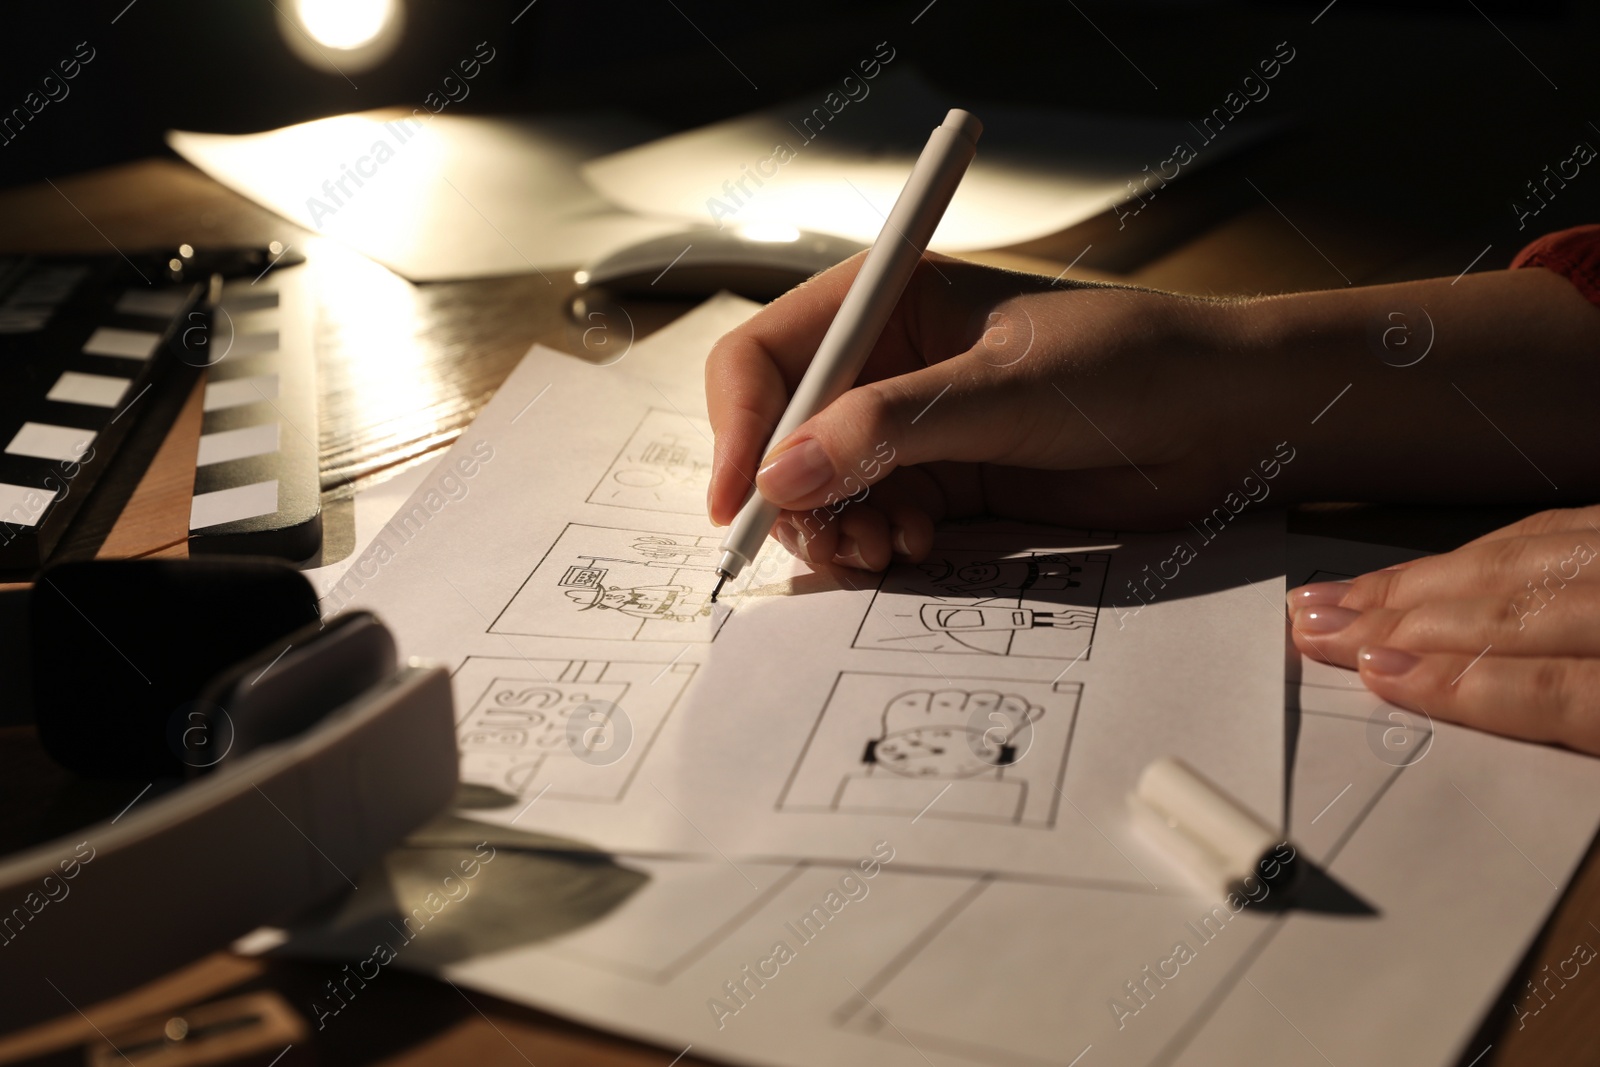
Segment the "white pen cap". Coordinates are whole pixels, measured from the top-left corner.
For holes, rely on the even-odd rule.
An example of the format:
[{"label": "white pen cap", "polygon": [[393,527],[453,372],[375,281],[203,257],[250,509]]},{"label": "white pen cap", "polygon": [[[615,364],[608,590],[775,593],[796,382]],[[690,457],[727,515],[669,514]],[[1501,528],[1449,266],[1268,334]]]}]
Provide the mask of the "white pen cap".
[{"label": "white pen cap", "polygon": [[1150,763],[1141,774],[1135,791],[1127,799],[1137,828],[1207,891],[1252,895],[1254,887],[1248,878],[1280,890],[1287,890],[1301,866],[1293,862],[1296,854],[1281,834],[1182,760],[1166,756]]},{"label": "white pen cap", "polygon": [[960,133],[975,145],[982,133],[983,126],[980,120],[970,112],[960,109],[950,109],[940,127],[953,130]]}]

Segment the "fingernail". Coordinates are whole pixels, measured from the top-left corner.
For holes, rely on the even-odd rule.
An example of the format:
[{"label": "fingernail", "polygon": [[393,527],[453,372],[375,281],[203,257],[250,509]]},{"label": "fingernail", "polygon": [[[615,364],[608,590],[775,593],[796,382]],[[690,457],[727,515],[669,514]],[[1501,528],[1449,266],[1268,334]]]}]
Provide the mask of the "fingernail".
[{"label": "fingernail", "polygon": [[808,549],[812,539],[803,528],[794,524],[791,528],[794,540],[794,554],[804,562],[811,562]]},{"label": "fingernail", "polygon": [[815,439],[808,439],[780,453],[757,473],[763,495],[778,503],[793,501],[806,497],[827,485],[834,476],[833,466],[827,454]]},{"label": "fingernail", "polygon": [[1312,583],[1290,590],[1288,594],[1288,602],[1292,608],[1298,608],[1317,605],[1337,605],[1350,590],[1352,584],[1347,580],[1341,581]]},{"label": "fingernail", "polygon": [[1369,646],[1361,649],[1358,654],[1359,663],[1373,673],[1390,676],[1402,675],[1414,668],[1420,660],[1417,656],[1397,649],[1379,646]]},{"label": "fingernail", "polygon": [[909,556],[910,552],[905,532],[902,528],[895,527],[892,533],[892,544],[895,551],[900,554]]},{"label": "fingernail", "polygon": [[834,559],[834,563],[859,569],[868,569],[860,553],[859,546],[854,538],[846,536],[841,538]]},{"label": "fingernail", "polygon": [[1355,610],[1336,606],[1323,605],[1311,607],[1302,607],[1295,611],[1293,621],[1294,628],[1303,633],[1321,635],[1337,633],[1359,618],[1361,613]]},{"label": "fingernail", "polygon": [[797,558],[801,555],[796,538],[797,532],[791,523],[781,520],[774,525],[773,532],[775,537],[786,551]]}]

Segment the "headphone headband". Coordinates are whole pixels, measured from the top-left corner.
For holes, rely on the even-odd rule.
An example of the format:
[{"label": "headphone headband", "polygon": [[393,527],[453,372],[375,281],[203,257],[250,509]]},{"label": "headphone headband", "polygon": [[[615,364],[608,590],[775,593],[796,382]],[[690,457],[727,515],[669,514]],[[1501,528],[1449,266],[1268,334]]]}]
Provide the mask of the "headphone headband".
[{"label": "headphone headband", "polygon": [[[283,636],[230,664],[186,704],[170,762],[196,778],[180,787],[173,778],[116,817],[0,860],[0,969],[7,995],[0,998],[0,1032],[100,1001],[234,940],[262,924],[282,923],[348,885],[397,841],[450,803],[458,777],[450,681],[442,667],[395,668],[394,641],[374,615],[354,611],[323,629],[317,623]],[[51,717],[81,710],[59,705],[60,685],[34,678],[39,714],[42,737]],[[170,724],[147,716],[144,724],[171,739]],[[45,635],[33,630],[34,662]],[[81,591],[82,583],[67,582],[58,592]],[[148,592],[147,574],[131,584]],[[16,619],[15,601],[0,611]],[[98,745],[93,766],[105,764]]]}]

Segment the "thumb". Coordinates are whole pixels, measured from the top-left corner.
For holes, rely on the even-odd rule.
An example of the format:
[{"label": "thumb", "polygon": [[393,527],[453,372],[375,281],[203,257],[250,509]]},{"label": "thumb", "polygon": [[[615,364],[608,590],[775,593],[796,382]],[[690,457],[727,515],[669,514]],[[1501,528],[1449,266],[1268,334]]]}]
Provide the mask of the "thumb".
[{"label": "thumb", "polygon": [[766,499],[788,510],[806,510],[855,495],[901,466],[944,460],[978,462],[999,461],[1016,451],[1019,420],[1008,418],[1013,389],[970,365],[970,352],[903,375],[864,384],[849,390],[775,446],[762,463],[755,484]]}]

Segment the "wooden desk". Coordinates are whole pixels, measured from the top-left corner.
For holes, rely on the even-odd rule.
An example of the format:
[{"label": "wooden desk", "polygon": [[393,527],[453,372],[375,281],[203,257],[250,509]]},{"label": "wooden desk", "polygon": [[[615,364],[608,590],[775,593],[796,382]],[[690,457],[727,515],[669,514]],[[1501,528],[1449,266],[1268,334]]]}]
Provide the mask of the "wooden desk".
[{"label": "wooden desk", "polygon": [[[362,283],[380,290],[386,313],[380,326],[333,310],[322,328],[322,452],[325,501],[334,508],[354,491],[445,447],[465,426],[533,341],[575,351],[576,332],[562,312],[569,290],[562,274],[412,288],[370,264],[357,264]],[[1272,205],[1219,193],[1220,181],[1195,179],[1162,231],[1150,225],[1151,253],[1121,273],[1083,268],[1070,274],[1202,292],[1276,291],[1337,285],[1320,253],[1278,211],[1282,207],[1315,232],[1353,282],[1456,272],[1471,257],[1471,242],[1412,227],[1344,226],[1336,213],[1288,197]],[[101,252],[178,244],[264,244],[272,238],[303,247],[310,236],[175,161],[146,161],[0,194],[0,249]],[[404,1064],[665,1064],[678,1054],[613,1037],[493,998],[399,973],[364,997],[362,1010],[323,1041],[315,1035],[281,1062]],[[1593,1041],[1591,1020],[1600,1010],[1600,982],[1576,982],[1530,1026],[1519,1031],[1510,1013],[1511,989],[1541,967],[1567,957],[1576,941],[1597,939],[1589,919],[1600,918],[1600,860],[1592,849],[1555,915],[1462,1060],[1478,1066],[1570,1063]],[[184,554],[186,503],[198,425],[196,395],[189,395],[158,456],[113,525],[102,515],[71,535],[79,551],[112,555]],[[273,988],[301,1004],[332,970],[308,964],[265,964],[220,954],[111,1004],[89,1009],[96,1025],[109,1029],[136,1015],[165,1011],[237,988]],[[1500,513],[1406,509],[1311,509],[1294,521],[1317,532],[1444,549],[1508,519]],[[64,776],[47,768],[24,730],[0,731],[0,823],[44,804]],[[1104,218],[1010,253],[979,257],[1000,265],[1055,272],[1113,225]],[[73,1016],[19,1038],[0,1039],[0,1061],[92,1037],[89,1021]],[[688,306],[662,303],[632,309],[642,337]],[[414,388],[403,395],[377,388],[401,354]]]}]

